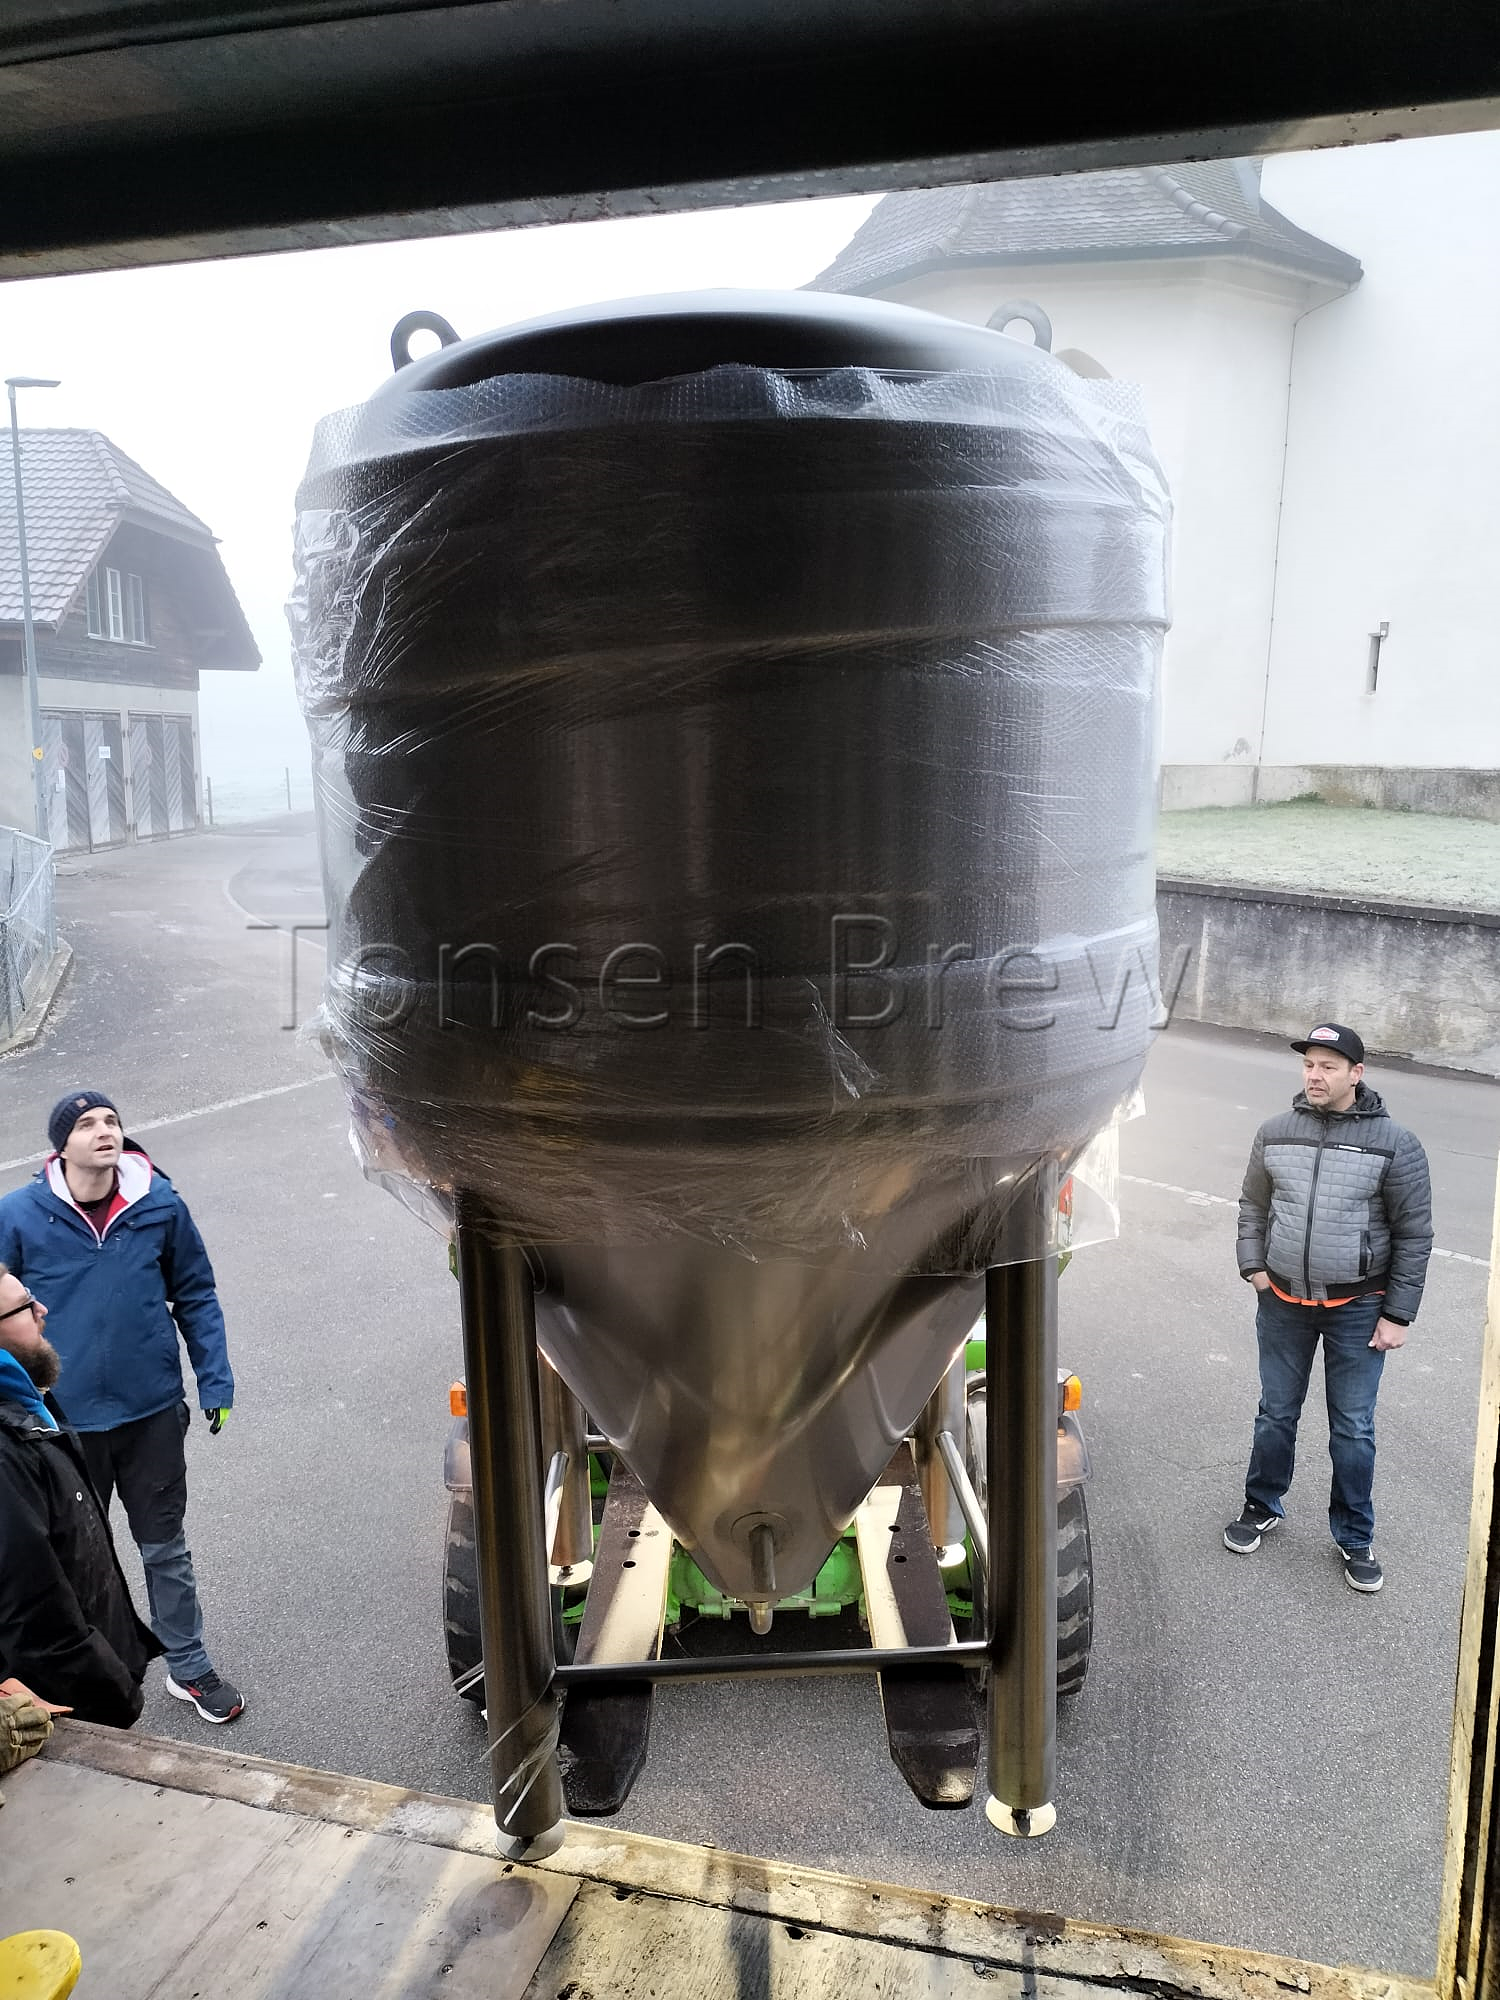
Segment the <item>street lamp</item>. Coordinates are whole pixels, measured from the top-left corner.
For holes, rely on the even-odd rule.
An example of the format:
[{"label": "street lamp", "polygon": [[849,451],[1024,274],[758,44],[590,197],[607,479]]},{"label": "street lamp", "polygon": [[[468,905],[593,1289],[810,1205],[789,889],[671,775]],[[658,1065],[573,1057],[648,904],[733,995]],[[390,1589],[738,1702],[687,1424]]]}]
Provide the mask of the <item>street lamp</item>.
[{"label": "street lamp", "polygon": [[48,823],[42,760],[42,737],[39,695],[39,681],[30,588],[23,492],[21,449],[17,409],[17,390],[60,386],[59,381],[43,378],[18,377],[5,379],[9,405],[23,617],[23,670],[27,684],[32,747],[36,836],[41,840],[48,841]]}]

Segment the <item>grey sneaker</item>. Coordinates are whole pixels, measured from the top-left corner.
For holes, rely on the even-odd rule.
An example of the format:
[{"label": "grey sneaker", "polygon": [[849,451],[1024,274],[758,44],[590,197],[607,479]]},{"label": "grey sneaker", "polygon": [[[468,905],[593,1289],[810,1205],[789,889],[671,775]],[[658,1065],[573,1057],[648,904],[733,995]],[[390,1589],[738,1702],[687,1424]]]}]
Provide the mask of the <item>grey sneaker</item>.
[{"label": "grey sneaker", "polygon": [[243,1712],[244,1702],[240,1692],[211,1669],[192,1680],[180,1683],[168,1671],[165,1681],[167,1692],[176,1699],[192,1704],[200,1716],[209,1723],[222,1724],[233,1721]]},{"label": "grey sneaker", "polygon": [[1236,1553],[1253,1553],[1260,1545],[1263,1535],[1271,1532],[1279,1525],[1282,1517],[1248,1499],[1240,1516],[1225,1527],[1223,1538],[1226,1547]]},{"label": "grey sneaker", "polygon": [[1372,1547],[1359,1549],[1341,1549],[1346,1585],[1361,1593],[1372,1594],[1381,1590],[1384,1578],[1382,1566],[1374,1556]]}]

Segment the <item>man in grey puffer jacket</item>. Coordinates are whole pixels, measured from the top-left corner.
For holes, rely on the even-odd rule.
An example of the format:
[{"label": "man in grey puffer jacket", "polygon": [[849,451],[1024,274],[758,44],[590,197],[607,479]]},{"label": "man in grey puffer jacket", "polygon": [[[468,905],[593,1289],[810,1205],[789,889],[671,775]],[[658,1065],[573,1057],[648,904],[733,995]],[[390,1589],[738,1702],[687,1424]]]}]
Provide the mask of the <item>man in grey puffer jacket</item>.
[{"label": "man in grey puffer jacket", "polygon": [[1298,1424],[1317,1345],[1322,1340],[1332,1468],[1329,1520],[1350,1588],[1367,1593],[1381,1589],[1385,1575],[1373,1552],[1374,1412],[1386,1352],[1401,1347],[1419,1306],[1432,1245],[1431,1193],[1427,1160],[1419,1141],[1387,1115],[1381,1096],[1363,1083],[1364,1044],[1352,1028],[1324,1022],[1291,1047],[1303,1056],[1303,1086],[1289,1112],[1265,1122],[1255,1137],[1240,1199],[1237,1253],[1240,1273],[1256,1290],[1261,1391],[1242,1512],[1223,1532],[1227,1548],[1248,1555],[1284,1517],[1282,1500],[1292,1480]]}]

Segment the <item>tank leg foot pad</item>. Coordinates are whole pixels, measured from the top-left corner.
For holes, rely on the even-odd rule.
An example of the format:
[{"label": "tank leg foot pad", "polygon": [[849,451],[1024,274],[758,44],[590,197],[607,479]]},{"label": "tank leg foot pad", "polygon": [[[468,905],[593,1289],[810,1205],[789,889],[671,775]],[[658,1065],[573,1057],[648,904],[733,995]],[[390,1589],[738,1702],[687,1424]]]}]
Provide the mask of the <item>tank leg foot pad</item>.
[{"label": "tank leg foot pad", "polygon": [[1002,1832],[1019,1838],[1034,1838],[1042,1836],[1054,1828],[1057,1816],[1055,1805],[1049,1802],[1032,1808],[1011,1807],[992,1796],[987,1799],[986,1815],[992,1825]]},{"label": "tank leg foot pad", "polygon": [[508,1835],[497,1829],[496,1846],[501,1858],[509,1862],[527,1863],[541,1860],[557,1852],[562,1846],[566,1831],[566,1822],[560,1820],[553,1827],[535,1835]]}]

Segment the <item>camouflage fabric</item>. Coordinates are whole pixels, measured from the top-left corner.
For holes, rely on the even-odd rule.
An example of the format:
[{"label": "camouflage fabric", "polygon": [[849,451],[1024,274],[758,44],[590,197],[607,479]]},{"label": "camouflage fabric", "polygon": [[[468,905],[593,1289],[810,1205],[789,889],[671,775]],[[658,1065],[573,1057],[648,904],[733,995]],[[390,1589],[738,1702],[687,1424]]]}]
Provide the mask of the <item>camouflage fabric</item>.
[{"label": "camouflage fabric", "polygon": [[[26,1694],[0,1695],[0,1773],[9,1771],[38,1753],[51,1734],[52,1722],[50,1714]],[[5,1801],[0,1793],[0,1805]]]}]

